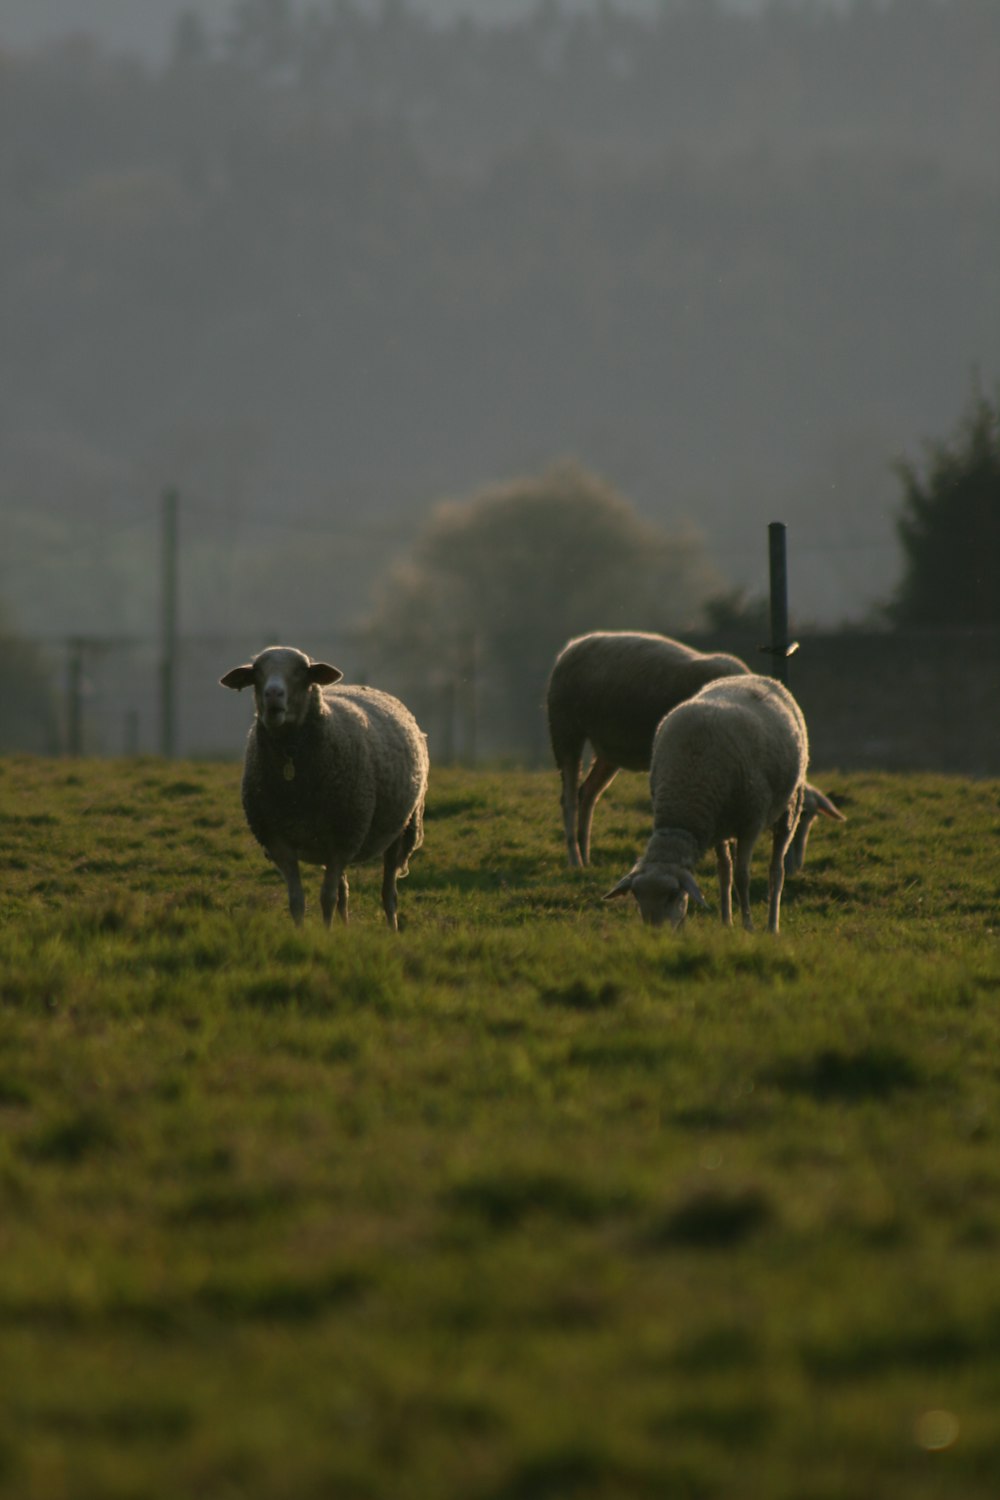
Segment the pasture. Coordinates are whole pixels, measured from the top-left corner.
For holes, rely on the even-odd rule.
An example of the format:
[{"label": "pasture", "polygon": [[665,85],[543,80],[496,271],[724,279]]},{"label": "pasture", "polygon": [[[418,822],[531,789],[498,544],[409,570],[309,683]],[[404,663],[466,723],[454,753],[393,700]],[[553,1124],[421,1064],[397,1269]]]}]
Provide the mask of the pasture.
[{"label": "pasture", "polygon": [[[782,937],[721,930],[710,860],[701,871],[711,911],[692,915],[681,934],[643,930],[633,901],[599,901],[642,849],[650,823],[645,778],[621,776],[596,811],[592,869],[566,870],[555,772],[432,770],[425,844],[400,887],[401,934],[383,928],[376,867],[352,871],[352,927],[323,929],[311,870],[305,926],[290,924],[283,884],[243,825],[235,763],[0,761],[0,1496],[39,1500],[611,1500],[761,1496],[772,1500],[993,1500],[1000,1474],[1000,783],[815,771],[850,819],[814,828],[804,874],[785,885]],[[764,845],[755,856],[754,918],[765,925]]]}]

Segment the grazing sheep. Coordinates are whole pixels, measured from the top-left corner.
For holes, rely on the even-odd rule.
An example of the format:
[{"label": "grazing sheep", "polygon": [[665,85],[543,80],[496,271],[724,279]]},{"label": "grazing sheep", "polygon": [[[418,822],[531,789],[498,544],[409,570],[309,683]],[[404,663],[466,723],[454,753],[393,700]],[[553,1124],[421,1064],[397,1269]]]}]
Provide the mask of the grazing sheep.
[{"label": "grazing sheep", "polygon": [[[562,782],[561,798],[569,865],[587,865],[594,805],[620,769],[648,770],[654,735],[662,717],[713,679],[749,673],[747,665],[734,655],[702,653],[661,635],[635,632],[594,632],[569,641],[556,658],[549,680],[546,705],[551,744]],[[595,754],[586,777],[580,785],[583,749],[588,740]]]},{"label": "grazing sheep", "polygon": [[804,795],[801,815],[794,836],[785,856],[785,873],[789,876],[797,875],[803,866],[806,846],[811,828],[817,816],[822,815],[836,821],[846,821],[845,817],[823,792],[811,784],[807,782],[804,789]]},{"label": "grazing sheep", "polygon": [[664,717],[655,734],[650,771],[655,828],[643,855],[605,899],[634,894],[645,923],[681,925],[690,900],[706,905],[692,872],[710,847],[716,850],[722,922],[731,926],[733,870],[731,840],[736,842],[735,883],[745,929],[752,930],[749,896],[750,863],[754,845],[765,828],[773,829],[769,877],[769,931],[778,933],[785,856],[797,828],[805,794],[808,742],[805,721],[792,695],[773,678],[746,675],[712,682]]},{"label": "grazing sheep", "polygon": [[297,924],[304,918],[305,901],[298,861],[324,866],[320,897],[323,919],[329,926],[334,908],[345,924],[348,920],[348,865],[383,857],[382,902],[389,928],[398,929],[396,879],[407,874],[407,859],[422,843],[428,760],[425,738],[408,709],[393,696],[367,687],[338,685],[343,673],[325,662],[313,661],[298,649],[274,646],[223,675],[221,684],[236,690],[253,686],[257,713],[248,738],[242,780],[242,801],[250,829],[286,880],[290,913]]}]

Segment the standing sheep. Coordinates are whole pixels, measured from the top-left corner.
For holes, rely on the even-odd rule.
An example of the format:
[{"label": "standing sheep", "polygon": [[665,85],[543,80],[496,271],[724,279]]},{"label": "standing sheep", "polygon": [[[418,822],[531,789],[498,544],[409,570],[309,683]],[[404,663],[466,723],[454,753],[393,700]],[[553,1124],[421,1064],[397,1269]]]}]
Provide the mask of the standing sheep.
[{"label": "standing sheep", "polygon": [[[549,680],[546,703],[550,738],[562,784],[561,799],[569,864],[576,867],[589,863],[590,834],[595,803],[621,769],[648,770],[654,734],[662,717],[713,679],[749,673],[747,665],[734,655],[702,653],[665,636],[636,632],[594,632],[569,641],[556,658]],[[588,740],[595,754],[585,779],[579,784],[584,745]]]},{"label": "standing sheep", "polygon": [[769,872],[769,932],[778,933],[785,856],[795,834],[805,796],[808,743],[805,721],[792,695],[776,680],[752,674],[713,682],[664,717],[655,735],[650,772],[655,827],[643,856],[604,899],[634,894],[645,923],[681,925],[690,899],[706,904],[692,872],[709,848],[714,846],[717,862],[722,922],[731,926],[733,870],[731,840],[736,842],[735,883],[745,929],[752,930],[749,896],[750,863],[754,845],[765,828],[772,828],[772,849]]},{"label": "standing sheep", "polygon": [[293,648],[273,646],[221,677],[222,685],[237,690],[254,687],[256,714],[247,742],[242,781],[242,802],[250,829],[286,880],[290,913],[299,924],[306,908],[298,861],[324,866],[320,897],[323,919],[329,926],[334,908],[345,923],[348,919],[348,865],[383,857],[382,903],[390,929],[398,929],[396,878],[408,874],[407,858],[421,845],[428,767],[426,740],[408,709],[393,696],[367,687],[340,685],[342,672]]}]

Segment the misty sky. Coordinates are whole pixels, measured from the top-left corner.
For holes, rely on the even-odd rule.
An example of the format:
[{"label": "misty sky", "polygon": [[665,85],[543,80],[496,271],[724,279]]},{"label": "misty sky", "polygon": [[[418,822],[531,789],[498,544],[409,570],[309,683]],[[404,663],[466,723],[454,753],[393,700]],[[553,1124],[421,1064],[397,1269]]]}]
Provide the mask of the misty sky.
[{"label": "misty sky", "polygon": [[[189,628],[216,631],[256,612],[258,576],[306,621],[327,614],[328,566],[308,540],[337,526],[338,620],[357,620],[389,555],[407,546],[430,506],[569,456],[607,478],[655,524],[694,527],[726,582],[758,595],[766,585],[766,522],[786,520],[795,554],[795,613],[823,624],[860,619],[887,599],[900,570],[894,461],[952,433],[976,374],[992,389],[1000,334],[998,12],[970,2],[837,6],[830,0],[800,0],[830,19],[807,26],[785,2],[751,25],[713,20],[706,2],[656,27],[580,26],[562,67],[539,26],[469,34],[416,24],[404,50],[370,24],[361,51],[305,49],[274,71],[231,25],[236,0],[0,0],[0,47],[11,49],[0,170],[7,218],[0,246],[0,504],[6,528],[0,599],[27,632],[148,630],[159,491],[169,482],[185,492]],[[222,37],[213,72],[190,60],[162,66],[173,21],[192,8]],[[517,21],[527,0],[410,0],[411,11]],[[24,50],[70,30],[90,32],[112,55]],[[152,66],[137,70],[121,56],[142,50]]]}]

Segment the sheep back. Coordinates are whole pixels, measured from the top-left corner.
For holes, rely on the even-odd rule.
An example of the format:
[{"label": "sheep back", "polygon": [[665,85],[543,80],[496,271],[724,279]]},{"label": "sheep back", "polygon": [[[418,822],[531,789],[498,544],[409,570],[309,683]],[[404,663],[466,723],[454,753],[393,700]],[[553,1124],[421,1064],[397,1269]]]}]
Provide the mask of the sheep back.
[{"label": "sheep back", "polygon": [[737,657],[721,653],[702,653],[671,638],[644,632],[595,632],[569,641],[555,660],[547,690],[547,709],[553,752],[559,764],[588,740],[599,756],[624,769],[647,770],[654,734],[662,717],[713,679],[749,673],[747,665]]},{"label": "sheep back", "polygon": [[804,718],[792,695],[774,679],[750,674],[712,682],[663,718],[654,737],[650,774],[655,829],[682,828],[693,836],[702,851],[724,839],[753,837],[778,819],[805,780],[808,758],[808,738]]}]

